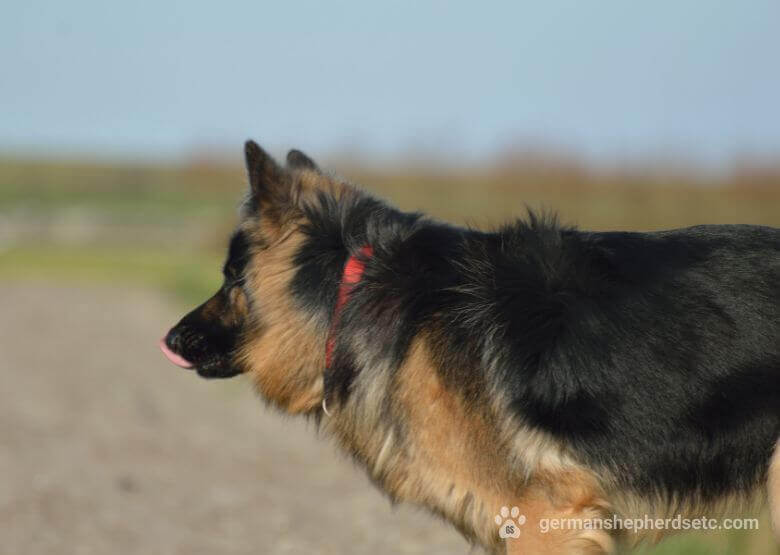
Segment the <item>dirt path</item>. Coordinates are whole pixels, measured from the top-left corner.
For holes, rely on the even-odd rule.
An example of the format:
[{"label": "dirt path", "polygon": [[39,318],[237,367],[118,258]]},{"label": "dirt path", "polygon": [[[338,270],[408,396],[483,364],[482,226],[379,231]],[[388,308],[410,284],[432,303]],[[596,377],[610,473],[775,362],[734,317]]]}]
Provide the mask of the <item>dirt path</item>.
[{"label": "dirt path", "polygon": [[384,554],[407,553],[446,554],[469,553],[469,547],[453,529],[421,512],[408,508],[393,509],[361,473],[302,422],[286,420],[262,406],[245,382],[217,383],[204,381],[165,362],[155,346],[159,335],[178,315],[160,296],[142,291],[2,284],[0,298],[0,553],[17,554],[111,553],[166,554]]}]

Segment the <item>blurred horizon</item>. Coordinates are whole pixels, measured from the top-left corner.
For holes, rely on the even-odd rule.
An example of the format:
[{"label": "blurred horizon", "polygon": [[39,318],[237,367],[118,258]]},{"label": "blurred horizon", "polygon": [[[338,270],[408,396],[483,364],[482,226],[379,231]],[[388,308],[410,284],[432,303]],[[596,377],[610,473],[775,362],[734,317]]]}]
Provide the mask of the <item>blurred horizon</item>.
[{"label": "blurred horizon", "polygon": [[[713,168],[686,159],[649,155],[629,160],[596,161],[587,159],[572,151],[558,150],[550,146],[516,145],[508,146],[480,159],[460,159],[434,153],[373,157],[345,151],[305,151],[325,171],[340,176],[357,185],[371,187],[371,183],[358,180],[415,174],[423,180],[427,177],[446,177],[492,180],[499,176],[528,184],[529,179],[557,177],[571,187],[587,186],[589,182],[629,187],[662,185],[676,182],[683,187],[728,187],[753,188],[780,187],[780,159],[745,155]],[[162,158],[89,152],[52,152],[45,154],[33,151],[0,151],[0,165],[6,165],[0,175],[7,177],[25,169],[57,167],[61,170],[70,168],[77,173],[85,168],[102,168],[110,174],[124,169],[142,172],[152,170],[193,173],[200,170],[213,173],[241,174],[244,168],[243,144],[237,144],[233,149],[195,148],[174,158]],[[296,146],[268,148],[261,144],[282,165],[288,151]]]}]

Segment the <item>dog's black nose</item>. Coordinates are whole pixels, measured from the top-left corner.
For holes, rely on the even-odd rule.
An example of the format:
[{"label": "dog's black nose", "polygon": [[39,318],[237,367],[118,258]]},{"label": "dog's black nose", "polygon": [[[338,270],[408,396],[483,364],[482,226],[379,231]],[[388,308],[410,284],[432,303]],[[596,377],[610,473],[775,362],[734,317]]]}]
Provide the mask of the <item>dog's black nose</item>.
[{"label": "dog's black nose", "polygon": [[178,366],[185,368],[192,368],[194,365],[180,354],[182,340],[182,336],[178,327],[173,327],[168,333],[159,343],[160,349],[169,361]]},{"label": "dog's black nose", "polygon": [[179,353],[182,345],[182,335],[179,326],[174,326],[176,327],[171,328],[165,336],[164,339],[165,344],[173,351]]}]

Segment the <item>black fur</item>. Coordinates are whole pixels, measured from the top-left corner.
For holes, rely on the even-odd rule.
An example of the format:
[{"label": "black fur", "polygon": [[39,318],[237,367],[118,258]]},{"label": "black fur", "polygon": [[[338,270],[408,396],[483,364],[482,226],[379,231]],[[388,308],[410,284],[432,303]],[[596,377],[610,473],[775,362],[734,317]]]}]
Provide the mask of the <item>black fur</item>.
[{"label": "black fur", "polygon": [[228,250],[228,256],[223,267],[223,274],[226,284],[231,284],[243,282],[243,275],[245,268],[249,261],[250,257],[250,242],[245,233],[239,231],[233,234],[230,240]]},{"label": "black fur", "polygon": [[308,239],[295,258],[298,266],[292,292],[301,305],[329,319],[332,315],[344,261],[366,243],[375,250],[340,319],[333,366],[326,375],[326,392],[346,401],[358,369],[347,337],[370,336],[370,356],[398,368],[414,335],[425,332],[435,350],[442,379],[475,401],[487,391],[503,391],[512,412],[523,421],[564,441],[588,467],[607,469],[627,488],[671,500],[686,496],[708,501],[722,494],[749,490],[765,477],[771,454],[780,432],[780,229],[754,226],[703,226],[657,233],[596,233],[561,226],[552,218],[534,216],[491,233],[453,227],[396,211],[365,195],[340,203],[325,194],[306,210]]}]

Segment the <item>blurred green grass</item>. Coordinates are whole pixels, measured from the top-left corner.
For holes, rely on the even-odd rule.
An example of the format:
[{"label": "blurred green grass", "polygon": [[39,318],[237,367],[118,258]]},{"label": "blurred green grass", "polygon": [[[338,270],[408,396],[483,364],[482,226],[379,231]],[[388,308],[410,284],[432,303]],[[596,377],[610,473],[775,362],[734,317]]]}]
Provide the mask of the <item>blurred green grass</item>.
[{"label": "blurred green grass", "polygon": [[768,519],[764,518],[761,524],[765,530],[756,532],[739,531],[702,533],[695,532],[671,536],[656,546],[650,546],[644,545],[635,550],[632,555],[742,555],[749,554],[760,555],[764,554],[769,555],[776,554],[771,533],[767,533],[769,525]]},{"label": "blurred green grass", "polygon": [[115,249],[104,247],[58,247],[47,245],[13,247],[0,254],[0,279],[18,281],[26,280],[81,284],[112,284],[120,286],[141,286],[158,288],[164,290],[180,303],[190,305],[201,302],[216,291],[222,279],[220,270],[221,258],[215,254],[194,252],[188,253],[149,250]]},{"label": "blurred green grass", "polygon": [[[246,188],[240,165],[199,162],[183,166],[113,164],[0,159],[0,280],[136,286],[160,289],[181,305],[198,305],[219,286],[224,245],[235,220],[235,210]],[[357,182],[367,184],[370,191],[407,210],[419,210],[456,223],[488,227],[523,214],[526,206],[557,211],[563,222],[593,229],[658,229],[708,223],[750,223],[780,226],[780,173],[743,171],[711,181],[692,175],[598,174],[567,165],[540,164],[534,160],[505,166],[458,170],[417,167],[382,171],[354,166],[341,171]],[[780,553],[772,543],[767,516],[762,518],[760,531],[677,535],[655,547],[641,546],[636,552],[646,555],[716,554],[721,555],[768,555]]]}]

